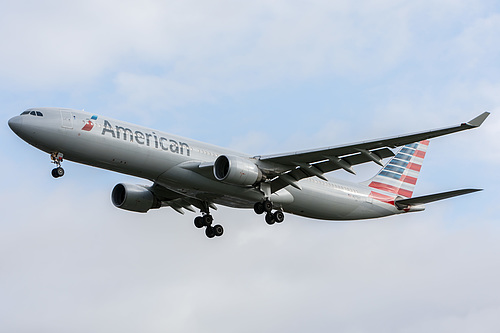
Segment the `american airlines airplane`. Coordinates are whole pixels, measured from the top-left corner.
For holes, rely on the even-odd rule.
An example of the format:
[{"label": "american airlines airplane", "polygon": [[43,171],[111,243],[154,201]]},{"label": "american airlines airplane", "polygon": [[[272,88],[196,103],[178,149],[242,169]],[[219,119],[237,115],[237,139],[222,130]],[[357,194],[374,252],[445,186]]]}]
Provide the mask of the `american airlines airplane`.
[{"label": "american airlines airplane", "polygon": [[[111,200],[116,207],[135,212],[142,212],[167,206],[182,214],[187,210],[195,212],[196,208],[201,212],[194,220],[196,228],[205,228],[206,237],[222,236],[224,229],[220,224],[214,225],[210,209],[217,209],[216,204],[239,208],[253,208],[256,214],[265,214],[265,221],[270,225],[284,221],[284,212],[320,220],[355,220],[375,218],[424,210],[427,203],[478,191],[480,189],[464,189],[416,197],[412,196],[429,143],[429,139],[460,131],[479,127],[489,115],[487,111],[468,122],[439,129],[351,144],[273,155],[251,156],[212,145],[79,110],[59,108],[31,108],[8,120],[9,127],[24,141],[49,154],[55,166],[51,175],[57,179],[65,174],[61,165],[64,159],[150,180],[151,186],[118,183],[111,192]],[[383,168],[371,179],[361,183],[327,179],[324,174],[339,169],[355,174],[352,166],[373,161]],[[385,165],[381,160],[390,158]],[[395,153],[390,149],[401,148]]]}]

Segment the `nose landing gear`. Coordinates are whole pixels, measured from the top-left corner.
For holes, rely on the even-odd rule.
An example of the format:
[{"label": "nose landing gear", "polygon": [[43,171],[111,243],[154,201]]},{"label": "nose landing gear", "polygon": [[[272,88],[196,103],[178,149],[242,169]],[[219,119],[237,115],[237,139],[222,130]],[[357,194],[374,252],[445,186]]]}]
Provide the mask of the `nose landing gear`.
[{"label": "nose landing gear", "polygon": [[62,177],[64,174],[64,170],[61,166],[61,164],[63,161],[63,154],[61,153],[52,153],[51,156],[52,163],[53,163],[57,166],[51,172],[53,177],[56,178]]}]

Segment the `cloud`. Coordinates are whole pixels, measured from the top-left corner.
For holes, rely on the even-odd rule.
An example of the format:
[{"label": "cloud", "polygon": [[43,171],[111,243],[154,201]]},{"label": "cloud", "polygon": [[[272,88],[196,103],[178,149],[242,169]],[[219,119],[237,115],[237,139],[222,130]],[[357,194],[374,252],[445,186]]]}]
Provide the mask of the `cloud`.
[{"label": "cloud", "polygon": [[[494,235],[498,230],[493,221],[485,221],[452,230],[443,220],[438,208],[419,214],[370,222],[348,223],[317,222],[288,215],[284,223],[270,227],[252,212],[221,208],[214,216],[226,226],[226,236],[210,241],[192,225],[193,213],[182,217],[168,208],[142,215],[114,209],[106,198],[110,194],[103,189],[78,194],[72,186],[49,192],[45,200],[32,201],[28,207],[39,216],[35,220],[22,202],[12,204],[12,212],[3,217],[13,222],[8,233],[3,228],[0,260],[5,271],[1,274],[3,327],[13,330],[65,331],[69,326],[78,331],[105,331],[114,326],[125,332],[141,329],[152,332],[174,329],[185,331],[269,331],[283,330],[297,332],[309,327],[319,330],[334,327],[341,332],[362,331],[414,331],[437,323],[439,327],[455,327],[455,321],[468,323],[466,327],[490,329],[498,325],[496,302],[498,294],[483,287],[494,285],[500,271],[484,257],[499,250]],[[40,189],[34,187],[34,197],[41,197]],[[45,202],[58,202],[56,207]]]},{"label": "cloud", "polygon": [[[0,13],[2,110],[5,125],[0,130],[4,160],[0,170],[5,175],[0,200],[5,206],[0,216],[0,314],[4,331],[143,331],[292,332],[337,330],[341,332],[494,331],[499,325],[496,254],[499,250],[495,191],[500,181],[496,173],[498,132],[498,82],[497,9],[493,3],[460,1],[405,3],[390,1],[355,3],[347,1],[287,1],[235,3],[231,1],[167,3],[153,0],[137,3],[133,1],[105,2],[17,1]],[[423,194],[461,187],[485,187],[485,192],[429,205],[425,212],[365,222],[334,224],[287,215],[284,223],[270,227],[254,212],[221,207],[213,216],[226,228],[224,237],[209,241],[193,224],[194,214],[179,215],[169,208],[138,215],[113,208],[109,196],[114,183],[148,183],[127,176],[65,162],[66,174],[63,179],[52,180],[48,156],[29,147],[10,132],[5,121],[28,103],[85,107],[99,113],[204,140],[253,154],[275,153],[337,144],[443,126],[468,120],[484,110],[493,111],[483,128],[433,141],[417,189]],[[376,165],[361,168],[355,182],[375,173]]]},{"label": "cloud", "polygon": [[264,84],[327,75],[340,75],[343,79],[357,76],[362,80],[395,67],[413,50],[412,43],[415,37],[412,31],[416,26],[417,15],[422,15],[422,11],[443,12],[451,7],[453,16],[444,18],[444,22],[449,22],[465,14],[470,7],[447,3],[438,6],[425,3],[418,5],[402,5],[392,1],[361,5],[344,2],[315,1],[310,3],[260,2],[236,5],[230,1],[223,0],[210,3],[191,1],[180,3],[167,3],[147,1],[138,6],[132,1],[83,2],[69,3],[57,1],[37,2],[26,1],[13,4],[3,15],[3,33],[0,38],[8,43],[0,59],[11,66],[3,67],[2,76],[27,87],[51,89],[63,83],[72,85],[88,85],[102,78],[103,73],[120,73],[119,68],[125,68],[132,74],[137,75],[146,68],[157,69],[165,73],[159,77],[167,81],[194,84],[208,80],[210,90],[229,92],[253,89]]},{"label": "cloud", "polygon": [[455,331],[466,332],[475,332],[480,329],[483,332],[495,332],[496,328],[494,327],[499,324],[497,319],[500,312],[499,308],[494,307],[490,308],[483,308],[461,316],[449,316],[433,320],[420,324],[416,328],[405,329],[405,333],[426,331],[427,332],[451,332]]}]

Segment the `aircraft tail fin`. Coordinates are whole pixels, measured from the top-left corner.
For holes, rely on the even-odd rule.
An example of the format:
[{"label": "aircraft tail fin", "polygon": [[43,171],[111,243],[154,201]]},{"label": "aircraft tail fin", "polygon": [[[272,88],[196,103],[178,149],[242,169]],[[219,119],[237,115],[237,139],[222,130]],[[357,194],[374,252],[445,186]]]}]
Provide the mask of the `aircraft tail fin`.
[{"label": "aircraft tail fin", "polygon": [[388,192],[393,193],[406,198],[411,198],[418,178],[429,143],[428,139],[419,142],[403,146],[393,158],[380,170],[378,174],[367,182],[369,187]]}]

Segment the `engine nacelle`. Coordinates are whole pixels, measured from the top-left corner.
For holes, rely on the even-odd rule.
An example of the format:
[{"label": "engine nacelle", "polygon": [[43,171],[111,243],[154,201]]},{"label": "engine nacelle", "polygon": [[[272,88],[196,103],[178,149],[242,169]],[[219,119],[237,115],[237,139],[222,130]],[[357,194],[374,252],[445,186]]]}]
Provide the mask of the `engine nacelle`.
[{"label": "engine nacelle", "polygon": [[234,156],[229,156],[221,155],[215,161],[213,170],[215,178],[220,181],[234,185],[244,185],[248,186],[254,184],[262,179],[262,173],[255,163],[245,158]]},{"label": "engine nacelle", "polygon": [[111,196],[113,204],[118,208],[136,212],[140,212],[144,213],[153,208],[160,208],[161,204],[160,200],[157,199],[152,192],[145,187],[140,185],[124,184],[120,183],[113,188]]}]

